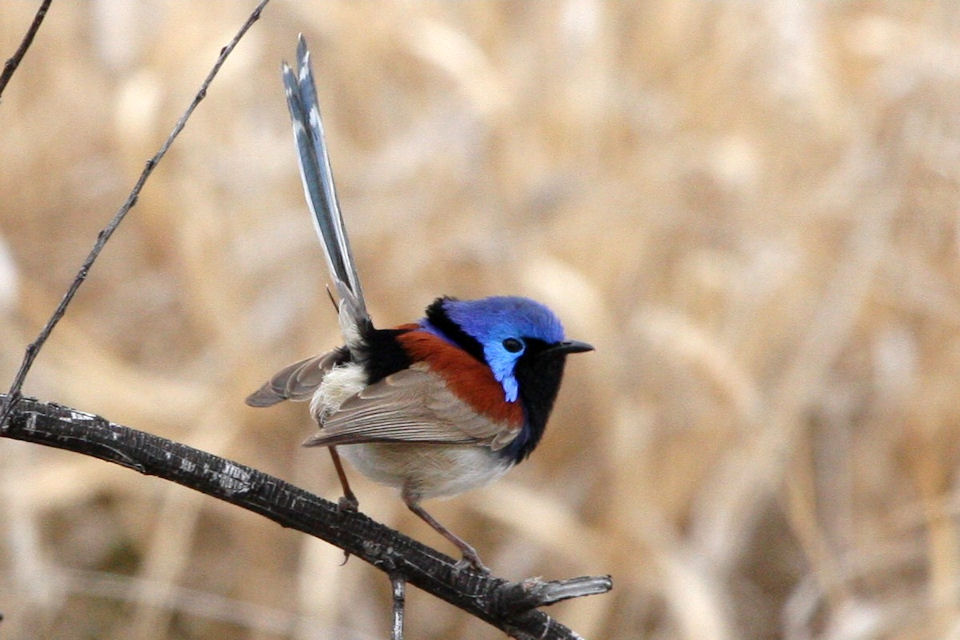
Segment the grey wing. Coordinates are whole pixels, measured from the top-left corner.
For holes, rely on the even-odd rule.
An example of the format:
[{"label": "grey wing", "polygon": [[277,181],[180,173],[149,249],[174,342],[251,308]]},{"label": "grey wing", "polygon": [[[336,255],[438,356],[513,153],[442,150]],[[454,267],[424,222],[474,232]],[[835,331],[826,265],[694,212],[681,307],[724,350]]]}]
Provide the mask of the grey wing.
[{"label": "grey wing", "polygon": [[310,399],[323,380],[327,372],[338,364],[345,362],[350,358],[348,352],[342,347],[330,352],[294,363],[284,368],[275,374],[258,390],[246,397],[246,404],[253,407],[268,407],[285,400],[302,401]]},{"label": "grey wing", "polygon": [[406,442],[460,444],[485,444],[498,449],[512,441],[520,429],[490,419],[480,414],[450,391],[438,376],[414,365],[414,367],[395,373],[368,387],[346,400],[338,410],[323,420],[321,431],[304,442],[304,446],[316,446],[384,442]]}]

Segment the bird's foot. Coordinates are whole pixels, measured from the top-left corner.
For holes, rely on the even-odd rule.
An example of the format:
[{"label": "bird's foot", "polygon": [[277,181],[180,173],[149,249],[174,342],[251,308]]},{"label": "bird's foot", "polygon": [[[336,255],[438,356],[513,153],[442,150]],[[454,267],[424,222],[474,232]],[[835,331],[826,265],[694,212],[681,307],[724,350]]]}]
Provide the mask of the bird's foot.
[{"label": "bird's foot", "polygon": [[471,549],[470,551],[465,550],[462,558],[454,564],[454,576],[458,575],[462,570],[469,570],[486,575],[491,574],[491,570],[482,563],[477,553]]},{"label": "bird's foot", "polygon": [[[358,512],[359,502],[355,495],[351,491],[340,497],[337,504],[338,512],[339,513],[353,512],[354,513]],[[351,555],[349,551],[344,550],[344,557],[341,566],[345,565],[349,559]]]},{"label": "bird's foot", "polygon": [[355,495],[351,494],[342,496],[338,500],[338,512],[358,512],[359,502]]}]

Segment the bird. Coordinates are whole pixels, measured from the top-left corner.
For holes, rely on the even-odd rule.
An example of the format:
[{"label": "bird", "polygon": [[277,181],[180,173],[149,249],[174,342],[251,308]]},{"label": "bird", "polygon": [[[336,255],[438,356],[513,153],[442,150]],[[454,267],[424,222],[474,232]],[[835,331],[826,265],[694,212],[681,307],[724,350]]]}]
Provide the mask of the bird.
[{"label": "bird", "polygon": [[335,189],[307,44],[301,34],[298,42],[296,71],[283,62],[282,77],[292,124],[305,197],[322,244],[334,292],[327,290],[335,306],[344,343],[328,352],[285,366],[245,400],[252,407],[267,407],[285,400],[310,402],[310,412],[320,429],[302,444],[329,450],[343,490],[338,508],[356,511],[359,505],[341,462],[341,455],[366,478],[398,489],[406,506],[459,549],[463,556],[456,566],[489,573],[474,547],[437,521],[420,505],[423,499],[453,496],[491,482],[528,457],[540,441],[559,390],[567,355],[594,350],[590,344],[566,338],[560,320],[547,306],[522,296],[496,296],[467,300],[442,295],[429,304],[420,320],[385,329],[375,328],[367,309]]}]

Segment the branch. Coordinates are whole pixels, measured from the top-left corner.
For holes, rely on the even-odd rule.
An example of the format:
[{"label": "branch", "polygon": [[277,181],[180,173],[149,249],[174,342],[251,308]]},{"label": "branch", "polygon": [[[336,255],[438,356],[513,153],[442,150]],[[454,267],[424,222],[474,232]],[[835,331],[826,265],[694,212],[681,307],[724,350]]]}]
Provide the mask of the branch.
[{"label": "branch", "polygon": [[[56,325],[66,312],[67,307],[86,278],[89,270],[116,229],[136,203],[146,181],[178,136],[200,101],[205,97],[209,86],[230,54],[243,36],[260,17],[262,10],[269,0],[261,0],[257,6],[229,43],[222,49],[216,61],[189,105],[176,123],[165,141],[153,157],[148,160],[137,181],[123,204],[110,221],[98,234],[95,244],[82,264],[69,288],[37,337],[26,349],[22,362],[7,395],[0,418],[0,426],[4,423],[8,415],[19,400],[23,383],[37,355]],[[35,26],[40,26],[35,19]]]},{"label": "branch", "polygon": [[18,48],[13,55],[5,62],[3,70],[0,74],[0,97],[32,43],[34,38],[42,23],[52,0],[43,0],[38,9],[31,24]]},{"label": "branch", "polygon": [[252,468],[176,442],[110,422],[101,417],[60,405],[24,398],[11,409],[8,423],[0,426],[0,436],[82,453],[177,483],[267,517],[285,527],[292,528],[324,540],[389,574],[395,581],[399,577],[521,640],[569,640],[581,637],[536,608],[568,598],[607,592],[613,587],[609,576],[577,578],[553,582],[530,579],[518,583],[457,568],[453,559],[375,521],[361,513],[339,509],[337,505]]}]

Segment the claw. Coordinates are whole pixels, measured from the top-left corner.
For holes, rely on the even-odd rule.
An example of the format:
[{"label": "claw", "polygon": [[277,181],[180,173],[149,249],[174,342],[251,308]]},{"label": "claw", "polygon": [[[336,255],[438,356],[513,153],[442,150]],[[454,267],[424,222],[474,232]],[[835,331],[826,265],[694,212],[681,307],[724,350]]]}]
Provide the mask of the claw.
[{"label": "claw", "polygon": [[454,576],[458,576],[460,572],[466,569],[486,575],[491,574],[491,570],[482,563],[478,555],[474,552],[473,554],[464,553],[464,556],[454,564]]},{"label": "claw", "polygon": [[359,505],[358,499],[355,496],[351,495],[349,496],[341,496],[338,500],[338,508],[339,512],[357,512]]}]

